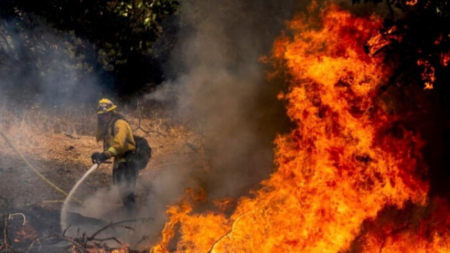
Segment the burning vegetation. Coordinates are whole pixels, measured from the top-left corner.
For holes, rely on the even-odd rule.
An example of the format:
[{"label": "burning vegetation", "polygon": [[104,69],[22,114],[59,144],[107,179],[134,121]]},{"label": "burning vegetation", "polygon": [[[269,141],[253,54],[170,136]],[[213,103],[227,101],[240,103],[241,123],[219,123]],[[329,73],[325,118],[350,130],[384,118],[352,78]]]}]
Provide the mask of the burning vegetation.
[{"label": "burning vegetation", "polygon": [[[448,121],[441,117],[449,112],[448,65],[450,59],[449,28],[429,27],[429,23],[446,21],[450,15],[447,1],[393,0],[386,2],[390,17],[386,19],[369,11],[361,14],[342,4],[312,2],[306,11],[287,23],[287,31],[273,43],[272,55],[265,59],[274,69],[267,79],[276,78],[284,79],[287,89],[277,95],[286,106],[286,113],[294,126],[290,131],[275,138],[274,161],[276,170],[251,193],[238,199],[228,198],[212,199],[200,183],[189,184],[180,180],[180,185],[189,186],[182,201],[174,204],[173,194],[165,211],[167,218],[164,223],[153,225],[152,237],[137,238],[133,235],[122,233],[125,239],[108,234],[102,238],[98,235],[117,228],[133,233],[136,229],[127,223],[138,221],[139,231],[151,226],[142,221],[153,222],[153,218],[125,220],[106,223],[102,220],[79,216],[86,223],[98,223],[99,228],[88,233],[66,235],[70,225],[61,234],[42,237],[34,228],[13,222],[16,215],[3,214],[3,233],[0,250],[14,250],[14,243],[31,252],[39,252],[37,244],[49,240],[58,239],[74,252],[146,252],[157,253],[180,252],[300,252],[304,253],[329,252],[343,253],[450,252],[450,223],[446,217],[450,214],[450,190],[442,171],[449,164],[445,151],[450,148],[443,137],[449,128]],[[191,178],[202,173],[211,173],[208,152],[202,138],[181,123],[175,128],[162,130],[152,125],[159,118],[143,119],[139,109],[139,116],[134,115],[130,124],[147,133],[158,133],[156,162],[164,163],[159,155],[174,163],[169,166],[181,168],[190,158],[198,171],[171,171]],[[78,162],[80,156],[94,148],[90,139],[86,144],[66,147],[66,152],[77,152],[78,170],[90,163],[87,159]],[[85,202],[82,210],[98,204],[101,215],[106,208],[94,198]],[[155,175],[163,171],[156,171],[145,180],[178,183]],[[179,151],[186,148],[195,153],[184,160],[178,159]],[[161,150],[166,146],[176,146],[171,157]],[[80,142],[87,138],[67,134],[58,138],[75,138]],[[145,215],[156,207],[152,206],[143,211]],[[85,190],[84,195],[90,195],[93,191]],[[378,3],[382,0],[373,0],[364,2]],[[96,175],[104,182],[107,177]],[[150,130],[143,130],[141,123]],[[89,150],[83,153],[82,146]],[[146,194],[148,189],[140,189]]]},{"label": "burning vegetation", "polygon": [[[392,77],[398,73],[398,65],[392,64],[390,52],[393,43],[404,40],[397,23],[386,30],[386,24],[376,15],[356,16],[333,4],[320,9],[313,3],[309,10],[320,12],[319,19],[304,14],[288,24],[294,36],[280,38],[275,42],[273,60],[286,67],[289,78],[289,91],[278,96],[287,102],[287,114],[297,126],[290,133],[276,137],[275,162],[278,168],[253,196],[240,199],[234,212],[229,215],[218,212],[200,213],[193,211],[195,204],[186,201],[167,210],[170,217],[163,232],[162,239],[152,252],[171,252],[175,241],[177,252],[447,252],[449,247],[447,221],[448,203],[442,198],[429,198],[428,168],[422,155],[422,150],[425,144],[417,128],[411,128],[406,119],[412,112],[394,111],[386,87],[392,86]],[[420,59],[406,64],[417,64],[424,89],[432,89],[435,81],[434,69],[429,60]],[[409,0],[406,5],[415,5]]]}]

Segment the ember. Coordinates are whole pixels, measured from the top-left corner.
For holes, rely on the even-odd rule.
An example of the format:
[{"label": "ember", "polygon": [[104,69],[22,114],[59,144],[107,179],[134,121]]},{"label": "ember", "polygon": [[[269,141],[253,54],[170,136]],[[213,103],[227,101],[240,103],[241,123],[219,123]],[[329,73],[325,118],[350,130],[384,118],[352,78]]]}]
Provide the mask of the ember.
[{"label": "ember", "polygon": [[424,80],[425,88],[423,89],[433,89],[433,84],[435,81],[435,71],[433,66],[431,66],[429,62],[425,60],[419,60],[417,64],[424,69],[421,75],[423,82]]}]

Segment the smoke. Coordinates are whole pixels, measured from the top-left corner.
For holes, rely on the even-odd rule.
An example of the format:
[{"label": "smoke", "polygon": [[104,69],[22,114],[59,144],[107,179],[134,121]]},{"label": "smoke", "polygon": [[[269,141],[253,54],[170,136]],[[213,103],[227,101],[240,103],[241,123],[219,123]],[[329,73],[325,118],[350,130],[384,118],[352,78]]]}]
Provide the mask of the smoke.
[{"label": "smoke", "polygon": [[[79,38],[72,33],[59,31],[47,25],[41,17],[16,9],[15,14],[6,19],[2,19],[0,25],[0,127],[22,151],[33,150],[37,147],[33,142],[38,134],[57,132],[73,132],[75,128],[82,129],[86,133],[89,126],[83,126],[84,122],[74,122],[73,116],[81,116],[83,104],[96,103],[96,98],[101,90],[98,77],[100,73],[92,65],[94,54],[90,51],[92,47],[87,41]],[[9,153],[3,152],[3,168],[16,168],[24,166],[17,162],[18,156],[13,152]],[[31,155],[24,153],[35,166],[40,167],[45,160],[45,153],[33,151]],[[27,169],[23,168],[23,172],[15,175],[24,181],[34,177],[34,173],[28,173]],[[14,199],[14,207],[29,200],[20,196]],[[38,142],[49,152],[53,148],[51,143]],[[0,137],[0,141],[6,149],[10,150],[9,145]],[[57,161],[51,161],[53,166],[59,169]],[[45,198],[49,196],[39,196]],[[49,167],[45,165],[41,167]]]},{"label": "smoke", "polygon": [[[54,159],[50,160],[46,154],[50,153],[60,146],[53,144],[59,140],[39,139],[39,134],[51,134],[55,132],[72,132],[71,130],[89,128],[89,122],[76,121],[73,117],[82,115],[82,105],[96,103],[98,95],[101,91],[99,76],[102,72],[95,69],[95,54],[91,51],[92,47],[87,41],[79,38],[70,32],[62,32],[48,26],[43,19],[32,14],[15,10],[17,16],[0,22],[0,125],[2,132],[9,136],[10,140],[27,159],[34,166],[52,182],[65,189],[64,182],[71,182],[71,172],[85,169],[82,163],[75,162],[71,163],[74,159]],[[59,200],[61,196],[37,177],[21,160],[1,136],[0,141],[3,147],[1,156],[2,192],[0,209],[14,209],[31,210],[30,203],[37,206],[47,200]],[[56,227],[39,225],[36,229],[45,234],[50,230],[55,231]],[[46,203],[45,207],[49,213],[55,207]],[[60,176],[64,176],[64,180],[58,181]],[[65,153],[68,157],[74,154]],[[59,217],[52,217],[55,221]],[[52,169],[52,173],[47,172]]]},{"label": "smoke", "polygon": [[240,196],[268,176],[273,167],[272,156],[272,141],[277,131],[281,131],[286,124],[282,107],[276,99],[276,95],[282,88],[266,81],[265,74],[267,67],[260,63],[259,58],[269,54],[274,38],[279,35],[285,21],[291,18],[295,8],[294,1],[227,1],[213,2],[204,0],[182,1],[177,18],[181,29],[177,35],[177,43],[167,67],[167,75],[173,79],[162,85],[161,89],[149,95],[148,99],[171,99],[165,95],[176,93],[177,100],[174,117],[190,124],[202,138],[201,145],[208,158],[208,172],[200,178],[200,186],[204,188],[211,199]]},{"label": "smoke", "polygon": [[166,102],[174,104],[171,116],[177,121],[182,122],[190,127],[201,138],[193,144],[187,143],[197,154],[192,155],[199,159],[203,159],[203,163],[181,156],[174,156],[171,165],[152,172],[145,184],[150,184],[147,210],[154,219],[153,226],[146,229],[146,234],[153,232],[157,234],[164,224],[166,207],[179,201],[187,187],[204,189],[209,201],[224,198],[237,198],[247,193],[270,174],[273,169],[273,140],[276,134],[285,130],[289,122],[284,113],[284,107],[275,97],[282,89],[280,84],[267,82],[265,76],[269,68],[260,62],[261,56],[270,55],[272,44],[284,26],[286,20],[291,19],[294,12],[294,1],[221,1],[193,0],[182,1],[175,21],[179,27],[176,36],[176,45],[165,68],[168,81],[146,97],[150,101]]},{"label": "smoke", "polygon": [[0,53],[1,57],[0,64],[0,71],[1,77],[0,84],[2,103],[13,102],[24,107],[36,104],[58,107],[63,106],[67,107],[77,105],[96,100],[97,94],[101,91],[98,78],[99,72],[95,70],[95,55],[89,42],[79,38],[72,33],[59,31],[50,27],[39,17],[16,10],[19,17],[4,20],[0,26]]},{"label": "smoke", "polygon": [[[204,189],[211,200],[229,197],[236,198],[249,192],[251,188],[257,187],[259,182],[268,177],[273,168],[273,140],[276,134],[287,129],[288,121],[284,114],[284,107],[275,97],[282,88],[279,84],[267,82],[265,76],[269,68],[260,62],[259,58],[269,54],[274,40],[294,12],[294,1],[221,1],[213,3],[206,0],[182,1],[177,15],[166,23],[166,30],[178,30],[175,35],[176,45],[165,68],[165,75],[168,81],[160,85],[157,90],[146,96],[147,101],[161,102],[172,105],[171,115],[174,121],[181,122],[190,127],[200,139],[186,143],[190,150],[194,150],[192,157],[161,152],[155,155],[165,156],[169,162],[160,164],[155,168],[151,159],[149,167],[138,179],[136,192],[145,193],[137,196],[138,209],[133,213],[122,212],[120,204],[116,208],[110,203],[121,203],[114,186],[110,189],[104,189],[85,201],[83,207],[72,210],[86,217],[95,217],[104,221],[117,221],[138,218],[150,218],[149,223],[137,225],[132,236],[117,230],[121,238],[125,238],[134,245],[143,235],[149,236],[147,243],[156,242],[166,219],[167,206],[177,203],[182,197],[186,188]],[[85,231],[95,232],[95,227],[91,228],[80,223],[69,229],[68,234],[74,233],[80,225]],[[173,34],[165,34],[159,43],[170,41]],[[153,147],[156,152],[159,147]]]},{"label": "smoke", "polygon": [[[74,34],[58,31],[50,27],[39,17],[15,9],[17,16],[1,20],[0,27],[0,126],[16,145],[20,143],[20,148],[30,150],[37,146],[31,142],[37,134],[58,128],[61,131],[69,130],[71,122],[63,122],[67,118],[59,118],[45,111],[44,108],[58,112],[62,108],[67,109],[71,106],[78,106],[71,111],[78,112],[81,104],[93,99],[99,92],[97,74],[89,64],[89,51],[82,54],[77,50],[81,47],[89,48],[87,42],[77,38]],[[2,161],[2,168],[17,168],[23,165],[17,163],[17,154],[3,152]],[[24,169],[24,173],[17,173],[14,177],[19,177],[24,182],[33,176]],[[14,201],[13,207],[30,200],[19,195]],[[33,160],[44,159],[35,152],[27,158]],[[1,138],[1,142],[5,148],[10,150],[9,145]],[[39,143],[45,146],[47,143]],[[55,122],[59,123],[58,127]]]},{"label": "smoke", "polygon": [[[204,189],[210,201],[228,197],[237,198],[247,193],[270,174],[273,169],[273,140],[276,134],[287,129],[288,121],[284,114],[284,107],[275,97],[283,89],[279,84],[267,82],[265,76],[269,68],[260,62],[259,58],[269,54],[274,40],[294,12],[294,1],[224,1],[214,3],[206,0],[182,1],[177,16],[167,24],[177,26],[176,45],[165,68],[168,81],[160,85],[156,91],[146,96],[147,100],[173,104],[171,115],[174,121],[182,122],[194,131],[199,140],[187,140],[186,146],[195,152],[192,157],[174,154],[158,153],[171,161],[154,168],[151,160],[149,167],[138,179],[136,192],[145,193],[137,196],[138,209],[131,213],[125,212],[120,206],[120,199],[115,188],[101,190],[87,200],[81,208],[70,210],[87,217],[94,217],[109,222],[140,218],[150,218],[150,224],[138,224],[132,236],[117,230],[116,232],[133,245],[144,235],[149,237],[147,244],[156,242],[166,219],[167,206],[177,203],[182,197],[186,188]],[[91,228],[82,222],[77,221],[77,217],[71,217],[73,226],[68,231],[69,235],[74,233],[79,226],[89,233],[95,232],[95,226]],[[116,207],[110,205],[115,203],[119,203]],[[156,151],[160,147],[153,147]]]}]

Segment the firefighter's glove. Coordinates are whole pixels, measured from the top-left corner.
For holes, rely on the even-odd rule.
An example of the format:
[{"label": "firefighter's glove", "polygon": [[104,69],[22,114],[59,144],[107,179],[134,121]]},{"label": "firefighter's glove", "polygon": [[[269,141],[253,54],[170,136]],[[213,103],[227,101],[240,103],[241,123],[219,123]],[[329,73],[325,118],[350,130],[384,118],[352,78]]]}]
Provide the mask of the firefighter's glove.
[{"label": "firefighter's glove", "polygon": [[92,163],[95,163],[100,164],[108,159],[107,155],[104,153],[96,152],[91,155],[92,161]]}]

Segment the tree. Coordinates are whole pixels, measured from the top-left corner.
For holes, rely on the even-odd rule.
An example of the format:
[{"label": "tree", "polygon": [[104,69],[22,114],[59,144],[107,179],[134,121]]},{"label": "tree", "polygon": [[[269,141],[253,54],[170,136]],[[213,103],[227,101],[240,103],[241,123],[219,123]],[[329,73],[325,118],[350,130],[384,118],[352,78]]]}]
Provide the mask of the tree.
[{"label": "tree", "polygon": [[[162,23],[166,18],[174,14],[178,6],[178,2],[174,0],[140,0],[124,1],[112,0],[108,1],[96,0],[45,0],[41,1],[13,0],[4,0],[0,5],[0,19],[3,21],[0,26],[0,55],[4,56],[0,62],[0,71],[3,70],[3,74],[10,73],[11,63],[15,68],[26,69],[44,73],[49,70],[42,69],[43,64],[48,58],[44,60],[44,52],[58,51],[65,52],[70,63],[67,68],[75,68],[85,72],[98,72],[104,78],[114,80],[105,82],[112,88],[121,92],[134,92],[148,83],[159,83],[162,79],[159,63],[156,59],[153,45],[163,32]],[[52,36],[43,36],[39,34],[45,25],[53,28]],[[165,46],[163,54],[170,50],[170,45]]]}]

